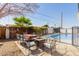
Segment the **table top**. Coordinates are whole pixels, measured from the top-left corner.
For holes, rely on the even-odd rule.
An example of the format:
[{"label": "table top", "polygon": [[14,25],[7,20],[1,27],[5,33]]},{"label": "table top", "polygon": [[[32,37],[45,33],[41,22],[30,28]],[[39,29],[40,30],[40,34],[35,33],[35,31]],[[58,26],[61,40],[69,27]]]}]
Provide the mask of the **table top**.
[{"label": "table top", "polygon": [[34,40],[39,41],[43,41],[45,39],[39,38],[33,38]]},{"label": "table top", "polygon": [[24,34],[24,36],[30,36],[34,37],[38,35],[30,34]]},{"label": "table top", "polygon": [[31,40],[36,37],[38,36],[31,34],[24,34],[25,41],[26,40]]}]

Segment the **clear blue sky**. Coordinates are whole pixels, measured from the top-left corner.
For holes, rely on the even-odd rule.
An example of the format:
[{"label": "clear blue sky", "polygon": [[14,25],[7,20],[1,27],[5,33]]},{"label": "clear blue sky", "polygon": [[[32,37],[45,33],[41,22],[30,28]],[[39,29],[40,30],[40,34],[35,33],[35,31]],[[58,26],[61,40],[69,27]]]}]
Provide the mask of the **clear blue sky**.
[{"label": "clear blue sky", "polygon": [[[66,3],[60,4],[56,3],[58,4],[53,3],[49,4],[46,3],[42,4],[38,4],[40,7],[36,10],[38,11],[33,14],[29,15],[26,16],[32,20],[33,25],[40,26],[45,25],[43,24],[48,24],[50,26],[54,26],[56,23],[56,26],[60,26],[61,20],[60,22],[61,18],[61,12],[63,12],[63,27],[70,27],[74,26],[79,25],[79,20],[77,20],[77,4],[72,4],[74,3],[70,4]],[[12,16],[9,16],[2,18],[0,21],[1,24],[13,24],[14,23],[12,19]]]}]

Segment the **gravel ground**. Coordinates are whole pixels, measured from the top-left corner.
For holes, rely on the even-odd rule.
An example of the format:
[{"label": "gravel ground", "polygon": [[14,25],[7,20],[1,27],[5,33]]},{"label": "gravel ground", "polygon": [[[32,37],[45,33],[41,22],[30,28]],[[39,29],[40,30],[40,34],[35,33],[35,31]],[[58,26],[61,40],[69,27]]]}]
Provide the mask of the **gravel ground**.
[{"label": "gravel ground", "polygon": [[16,41],[14,41],[2,40],[0,40],[0,56],[23,56],[24,55],[14,42]]}]

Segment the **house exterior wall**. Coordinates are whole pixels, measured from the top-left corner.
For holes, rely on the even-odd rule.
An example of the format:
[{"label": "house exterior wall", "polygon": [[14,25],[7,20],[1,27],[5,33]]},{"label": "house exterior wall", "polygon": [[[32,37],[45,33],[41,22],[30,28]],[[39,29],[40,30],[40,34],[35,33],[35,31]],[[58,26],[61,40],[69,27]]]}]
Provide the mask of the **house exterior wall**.
[{"label": "house exterior wall", "polygon": [[59,32],[64,33],[72,33],[72,28],[63,28],[59,30],[61,31]]},{"label": "house exterior wall", "polygon": [[48,30],[48,34],[52,34],[54,31],[52,27],[49,27]]}]

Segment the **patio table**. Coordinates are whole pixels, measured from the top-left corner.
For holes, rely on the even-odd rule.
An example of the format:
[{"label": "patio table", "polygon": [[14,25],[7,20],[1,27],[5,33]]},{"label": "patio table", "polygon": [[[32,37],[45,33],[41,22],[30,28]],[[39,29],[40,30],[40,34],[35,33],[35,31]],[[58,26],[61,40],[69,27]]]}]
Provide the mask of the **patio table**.
[{"label": "patio table", "polygon": [[34,41],[36,41],[38,47],[41,48],[43,47],[45,40],[40,38],[35,38]]},{"label": "patio table", "polygon": [[38,36],[31,34],[24,34],[25,41],[26,40],[34,40],[32,39]]}]

